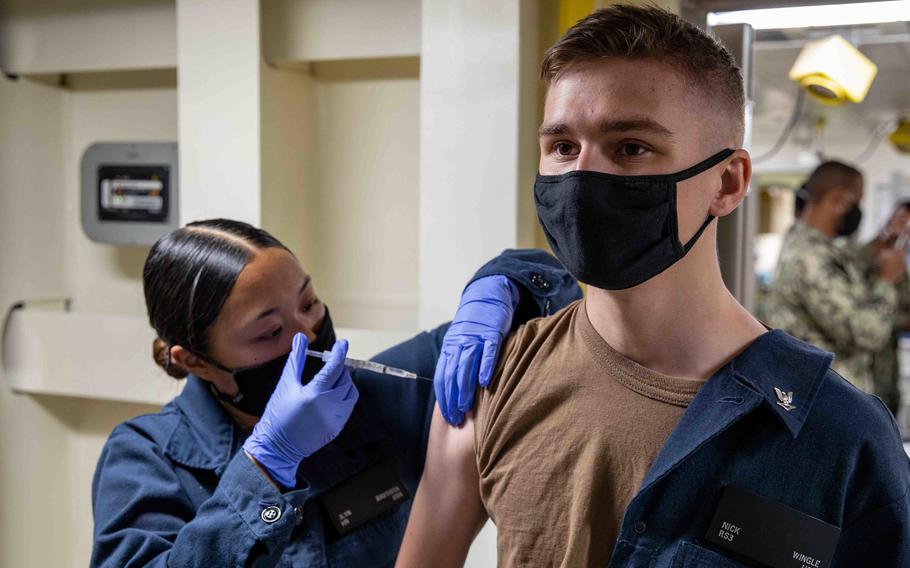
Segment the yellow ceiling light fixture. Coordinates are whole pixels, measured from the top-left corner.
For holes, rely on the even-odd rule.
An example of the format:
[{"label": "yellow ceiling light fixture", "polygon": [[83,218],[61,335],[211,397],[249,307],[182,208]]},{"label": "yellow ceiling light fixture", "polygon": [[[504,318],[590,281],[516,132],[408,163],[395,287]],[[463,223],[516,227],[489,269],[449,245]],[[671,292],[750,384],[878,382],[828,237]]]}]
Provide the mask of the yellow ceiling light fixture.
[{"label": "yellow ceiling light fixture", "polygon": [[910,154],[910,119],[903,118],[899,121],[897,126],[893,132],[889,135],[889,140],[894,147],[900,152]]},{"label": "yellow ceiling light fixture", "polygon": [[877,72],[877,66],[840,35],[833,35],[806,44],[789,72],[789,77],[801,85],[813,99],[828,105],[837,105],[847,102],[860,103],[865,97]]}]

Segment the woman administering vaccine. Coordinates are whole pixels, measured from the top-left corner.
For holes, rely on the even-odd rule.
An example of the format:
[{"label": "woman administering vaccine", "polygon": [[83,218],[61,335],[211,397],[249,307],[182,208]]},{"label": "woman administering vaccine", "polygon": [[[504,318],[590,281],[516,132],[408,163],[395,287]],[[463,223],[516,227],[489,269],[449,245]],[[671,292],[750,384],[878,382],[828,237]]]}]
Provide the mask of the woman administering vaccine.
[{"label": "woman administering vaccine", "polygon": [[[316,294],[314,283],[287,248],[265,231],[236,221],[216,220],[191,224],[160,239],[150,251],[142,276],[149,320],[157,335],[154,358],[170,375],[188,379],[183,392],[158,413],[137,417],[114,429],[100,457],[93,484],[94,540],[92,566],[382,566],[394,563],[422,466],[434,397],[433,383],[355,371],[353,378],[344,364],[348,345],[336,339],[328,310]],[[489,379],[499,342],[513,324],[560,309],[580,295],[576,283],[553,258],[539,251],[507,251],[483,267],[466,288],[453,323],[420,335],[376,357],[377,361],[425,376],[435,376],[440,405],[453,422],[471,405],[475,384]],[[328,352],[325,363],[307,355],[307,349]]]}]

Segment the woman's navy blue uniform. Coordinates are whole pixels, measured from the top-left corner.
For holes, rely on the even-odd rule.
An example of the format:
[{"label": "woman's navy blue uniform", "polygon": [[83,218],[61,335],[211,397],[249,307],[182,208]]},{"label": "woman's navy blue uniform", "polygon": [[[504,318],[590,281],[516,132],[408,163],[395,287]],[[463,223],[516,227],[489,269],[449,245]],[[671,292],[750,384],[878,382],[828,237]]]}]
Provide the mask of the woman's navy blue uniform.
[{"label": "woman's navy blue uniform", "polygon": [[[330,523],[321,497],[373,467],[392,464],[412,497],[421,476],[435,396],[430,381],[414,381],[357,371],[352,374],[361,396],[342,433],[332,442],[301,462],[295,489],[281,493],[240,450],[246,436],[212,394],[206,382],[191,375],[182,394],[156,414],[140,416],[115,427],[99,458],[93,483],[94,545],[91,566],[287,566],[310,567],[333,566],[393,566],[410,509],[411,499],[343,535]],[[540,251],[507,251],[483,267],[472,280],[500,273],[519,283],[526,293],[515,320],[552,313],[580,297],[578,285],[554,258]],[[447,325],[418,335],[373,359],[432,378]]]}]

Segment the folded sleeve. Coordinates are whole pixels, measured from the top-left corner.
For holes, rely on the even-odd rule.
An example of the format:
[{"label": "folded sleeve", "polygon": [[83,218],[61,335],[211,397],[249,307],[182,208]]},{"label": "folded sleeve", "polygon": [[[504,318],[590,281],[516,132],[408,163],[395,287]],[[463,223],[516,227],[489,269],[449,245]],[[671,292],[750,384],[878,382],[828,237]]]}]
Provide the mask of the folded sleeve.
[{"label": "folded sleeve", "polygon": [[161,566],[271,566],[276,565],[290,538],[296,518],[293,500],[279,491],[242,452],[238,452],[226,468],[213,495],[199,506],[190,499],[175,468],[153,440],[126,424],[115,429],[102,451],[93,480],[92,493],[94,524],[92,567]]},{"label": "folded sleeve", "polygon": [[516,313],[513,329],[534,317],[551,315],[582,297],[581,289],[575,279],[561,264],[555,257],[540,249],[507,249],[479,269],[472,278],[471,282],[484,277],[494,275],[502,275],[507,277],[518,285],[521,290],[522,300]]}]

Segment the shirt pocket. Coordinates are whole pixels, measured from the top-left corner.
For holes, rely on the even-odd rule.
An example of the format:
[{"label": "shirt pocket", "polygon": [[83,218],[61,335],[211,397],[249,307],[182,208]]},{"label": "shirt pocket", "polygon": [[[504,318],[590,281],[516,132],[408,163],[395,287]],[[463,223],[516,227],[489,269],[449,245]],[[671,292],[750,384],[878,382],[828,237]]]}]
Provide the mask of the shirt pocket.
[{"label": "shirt pocket", "polygon": [[670,568],[749,568],[750,565],[744,564],[733,560],[722,554],[702,547],[690,542],[683,541],[679,543]]}]

